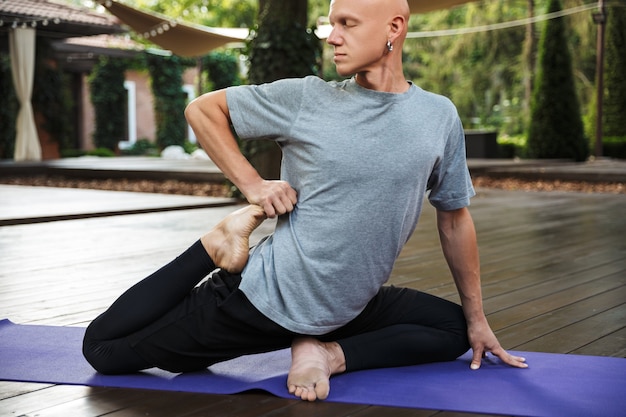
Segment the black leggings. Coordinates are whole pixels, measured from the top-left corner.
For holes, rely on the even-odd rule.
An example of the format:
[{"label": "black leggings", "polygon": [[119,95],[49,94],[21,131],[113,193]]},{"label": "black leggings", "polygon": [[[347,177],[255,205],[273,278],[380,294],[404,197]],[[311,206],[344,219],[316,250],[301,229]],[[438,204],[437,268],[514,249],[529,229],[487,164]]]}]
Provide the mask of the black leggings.
[{"label": "black leggings", "polygon": [[[157,367],[173,372],[197,371],[219,362],[247,354],[258,353],[289,347],[293,339],[302,335],[291,332],[276,324],[261,314],[238,288],[242,277],[218,271],[198,240],[176,259],[129,289],[87,327],[83,344],[83,355],[98,372],[110,374],[129,373],[153,367]],[[359,316],[349,323],[337,330],[317,338],[323,341],[336,341],[343,347],[348,371],[373,368],[400,366],[439,361],[453,360],[469,349],[465,319],[459,305],[412,289],[384,286]]]}]

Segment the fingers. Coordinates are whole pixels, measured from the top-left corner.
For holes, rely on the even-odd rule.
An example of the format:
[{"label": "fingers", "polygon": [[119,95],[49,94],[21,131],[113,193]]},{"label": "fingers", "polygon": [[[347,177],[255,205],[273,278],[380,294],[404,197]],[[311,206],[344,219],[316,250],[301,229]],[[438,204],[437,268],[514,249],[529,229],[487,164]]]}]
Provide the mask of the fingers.
[{"label": "fingers", "polygon": [[[503,348],[500,347],[492,350],[491,353],[497,357],[503,362],[508,365],[519,368],[529,368],[524,357],[512,355],[505,351]],[[480,368],[481,362],[482,357],[486,357],[486,353],[481,350],[473,350],[473,357],[470,366],[471,370],[476,370]]]},{"label": "fingers", "polygon": [[472,370],[476,370],[480,368],[481,363],[483,355],[483,350],[479,349],[475,349],[474,351],[473,349],[473,357],[471,362],[470,367]]},{"label": "fingers", "polygon": [[527,368],[529,364],[525,363],[526,359],[524,357],[516,356],[510,354],[502,348],[498,351],[491,352],[498,357],[505,363],[511,366],[519,368]]},{"label": "fingers", "polygon": [[258,201],[251,201],[251,203],[255,203],[261,206],[264,210],[268,218],[272,218],[293,211],[294,207],[297,202],[297,193],[286,181],[266,181],[261,196]]}]

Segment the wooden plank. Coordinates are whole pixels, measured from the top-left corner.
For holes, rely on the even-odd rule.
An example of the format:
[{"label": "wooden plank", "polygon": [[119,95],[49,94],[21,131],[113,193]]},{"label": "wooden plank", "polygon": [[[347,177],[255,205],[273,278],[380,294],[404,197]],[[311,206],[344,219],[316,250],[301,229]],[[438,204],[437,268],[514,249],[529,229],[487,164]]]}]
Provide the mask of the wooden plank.
[{"label": "wooden plank", "polygon": [[[543,314],[527,320],[507,326],[495,331],[501,344],[508,348],[515,348],[533,339],[541,338],[557,329],[561,329],[589,318],[600,313],[622,305],[626,299],[626,287],[622,286],[616,289],[603,292],[578,301],[574,300],[569,304],[554,310],[547,314]],[[596,345],[593,355],[612,356],[619,354],[619,349],[624,349],[626,342],[622,341],[621,348],[615,345],[605,344]],[[492,325],[495,320],[490,319]]]},{"label": "wooden plank", "polygon": [[211,207],[232,204],[234,200],[225,198],[173,195],[167,195],[152,193],[141,193],[46,187],[25,187],[0,184],[0,200],[4,201],[0,208],[0,225],[26,224],[36,222],[109,216],[119,214],[143,213],[199,207]]},{"label": "wooden plank", "polygon": [[[504,346],[518,349],[626,356],[626,337],[624,303],[626,268],[625,218],[622,214],[626,196],[588,195],[573,193],[523,193],[480,190],[471,208],[478,229],[482,260],[485,303],[492,324]],[[62,325],[86,324],[109,305],[122,291],[178,254],[233,208],[220,208],[27,225],[0,227],[0,302],[2,313],[17,322]],[[479,415],[321,402],[313,404],[278,398],[262,393],[223,396],[116,389],[52,386],[41,384],[1,382],[0,387],[0,415],[81,415],[149,415],[298,416],[427,416],[450,417]],[[456,290],[441,251],[432,207],[426,206],[420,224],[396,263],[390,283],[413,287],[456,300]],[[263,225],[263,233],[271,231],[273,224]]]},{"label": "wooden plank", "polygon": [[610,356],[622,358],[626,357],[626,328],[623,328],[600,338],[592,342],[572,351],[569,353],[576,354],[598,356]]},{"label": "wooden plank", "polygon": [[14,415],[18,416],[23,415],[38,414],[43,410],[62,405],[77,399],[83,398],[91,393],[100,389],[96,388],[81,386],[58,385],[42,389],[36,388],[30,392],[4,399],[0,403],[0,415]]},{"label": "wooden plank", "polygon": [[624,329],[626,321],[626,303],[576,323],[554,331],[539,338],[523,343],[515,348],[519,350],[543,352],[564,353],[570,353],[587,345],[614,332]]},{"label": "wooden plank", "polygon": [[2,400],[13,397],[16,397],[23,394],[47,388],[54,386],[51,384],[20,382],[0,381],[0,400]]},{"label": "wooden plank", "polygon": [[[607,291],[616,290],[623,286],[626,278],[620,274],[617,274],[579,284],[571,284],[566,281],[553,282],[551,287],[539,286],[527,290],[521,290],[507,294],[505,299],[522,300],[511,307],[507,307],[506,301],[498,300],[497,306],[487,300],[485,309],[496,312],[489,314],[489,320],[493,328],[497,330],[509,325],[521,322],[553,311],[567,305]],[[541,295],[544,290],[546,295]]]}]

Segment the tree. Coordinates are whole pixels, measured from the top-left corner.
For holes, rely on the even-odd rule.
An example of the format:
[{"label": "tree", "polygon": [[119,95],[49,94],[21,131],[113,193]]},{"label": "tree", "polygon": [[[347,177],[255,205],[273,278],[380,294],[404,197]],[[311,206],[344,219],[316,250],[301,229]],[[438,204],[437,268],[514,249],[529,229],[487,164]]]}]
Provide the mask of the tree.
[{"label": "tree", "polygon": [[[281,0],[259,0],[259,23],[249,44],[248,56],[250,65],[249,80],[253,85],[291,77],[301,77],[317,73],[317,66],[320,48],[320,41],[311,30],[306,28],[308,5],[307,0],[291,0],[286,2]],[[278,178],[280,173],[280,151],[275,144],[255,141],[241,143],[242,150],[262,176],[269,179]]]},{"label": "tree", "polygon": [[319,40],[311,30],[307,29],[307,12],[308,4],[307,0],[292,0],[288,2],[277,0],[260,0],[259,22],[249,46],[249,58],[250,66],[249,81],[254,84],[273,81],[290,77],[301,77],[317,73],[317,61],[319,54]]},{"label": "tree", "polygon": [[610,7],[608,11],[606,47],[606,64],[605,69],[603,113],[603,134],[607,136],[620,137],[626,137],[626,16],[626,8],[622,7]]},{"label": "tree", "polygon": [[[571,58],[567,41],[565,26],[562,18],[557,18],[546,22],[541,35],[539,46],[538,66],[531,105],[531,118],[528,137],[528,148],[529,156],[535,158],[563,158],[581,161],[587,158],[589,151],[589,147],[583,132],[583,126],[573,76]],[[561,10],[560,0],[550,0],[548,12],[552,13]]]},{"label": "tree", "polygon": [[[525,65],[523,70],[524,78],[524,112],[526,117],[529,112],[533,88],[533,75],[535,67],[536,52],[535,43],[536,32],[534,23],[531,22],[526,25],[526,31],[523,52]],[[527,0],[528,10],[528,17],[530,18],[534,17],[535,4],[535,0]]]}]

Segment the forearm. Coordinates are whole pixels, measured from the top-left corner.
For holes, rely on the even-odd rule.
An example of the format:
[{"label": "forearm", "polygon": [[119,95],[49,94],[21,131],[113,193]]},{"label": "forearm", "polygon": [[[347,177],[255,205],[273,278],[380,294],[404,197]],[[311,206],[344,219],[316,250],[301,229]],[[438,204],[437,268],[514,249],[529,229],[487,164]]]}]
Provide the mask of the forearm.
[{"label": "forearm", "polygon": [[297,193],[286,181],[268,181],[263,179],[241,152],[230,127],[230,116],[225,91],[221,90],[201,96],[189,104],[184,114],[193,129],[201,145],[212,160],[243,194],[250,203],[259,205],[263,208],[267,217],[272,218],[292,211],[297,201]]},{"label": "forearm", "polygon": [[469,323],[486,320],[483,308],[480,275],[480,265],[476,234],[472,218],[467,207],[453,212],[438,211],[437,220],[442,249],[458,290],[465,315]]},{"label": "forearm", "polygon": [[199,143],[211,159],[230,181],[241,190],[243,194],[247,196],[247,192],[262,182],[262,178],[241,152],[231,129],[228,108],[226,102],[225,92],[223,90],[200,96],[188,105],[185,115],[197,138]]},{"label": "forearm", "polygon": [[468,336],[473,352],[472,361],[470,367],[477,370],[480,366],[482,356],[488,352],[492,353],[509,365],[521,368],[527,368],[524,358],[508,354],[501,346],[489,325],[485,316],[483,308],[480,278],[479,256],[475,228],[468,208],[464,208],[459,210],[447,212],[443,211],[437,211],[437,222],[443,251],[453,276],[460,295],[462,306],[468,325]]}]

